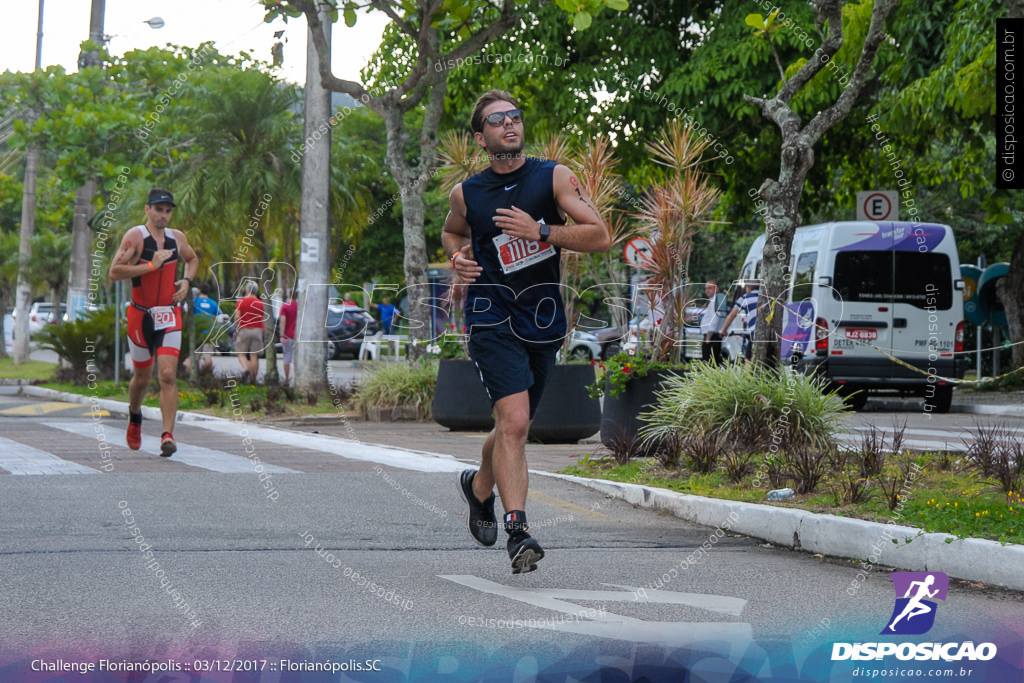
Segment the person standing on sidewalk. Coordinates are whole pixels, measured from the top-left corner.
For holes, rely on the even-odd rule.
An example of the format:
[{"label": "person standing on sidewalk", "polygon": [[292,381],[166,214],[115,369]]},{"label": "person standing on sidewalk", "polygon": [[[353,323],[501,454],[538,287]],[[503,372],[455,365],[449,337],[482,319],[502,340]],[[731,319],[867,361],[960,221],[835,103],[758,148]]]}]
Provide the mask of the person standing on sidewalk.
[{"label": "person standing on sidewalk", "polygon": [[259,352],[265,347],[264,334],[264,304],[256,295],[258,288],[257,282],[249,281],[245,287],[246,294],[237,304],[233,318],[236,326],[235,341],[235,347],[243,373],[241,379],[243,383],[255,383],[259,372]]},{"label": "person standing on sidewalk", "polygon": [[297,303],[291,290],[287,288],[284,293],[286,301],[281,307],[279,314],[281,329],[281,340],[283,352],[284,374],[284,386],[288,386],[290,382],[290,371],[293,360],[297,314],[298,308]]},{"label": "person standing on sidewalk", "polygon": [[746,335],[743,345],[743,355],[747,362],[752,359],[753,342],[757,321],[759,290],[758,281],[748,280],[744,282],[745,293],[737,298],[719,330],[719,334],[723,338],[729,334],[729,328],[737,315],[743,313],[744,321]]},{"label": "person standing on sidewalk", "polygon": [[707,305],[699,315],[700,325],[700,331],[703,335],[702,348],[702,360],[717,365],[722,364],[722,337],[720,333],[720,329],[728,313],[729,307],[726,295],[720,291],[716,280],[708,280],[705,284],[705,293],[708,301]]},{"label": "person standing on sidewalk", "polygon": [[[130,306],[127,311],[127,327],[128,343],[134,369],[129,386],[129,424],[126,438],[129,449],[138,450],[142,442],[142,424],[141,403],[150,380],[155,357],[160,385],[160,405],[163,423],[160,450],[161,456],[168,457],[176,451],[176,443],[172,434],[178,406],[177,369],[181,344],[182,316],[179,304],[190,294],[193,280],[198,269],[198,257],[181,231],[167,227],[172,212],[176,205],[170,192],[159,187],[149,191],[144,209],[147,219],[145,224],[133,227],[124,236],[109,271],[111,281],[131,279],[132,289]],[[184,273],[182,279],[175,279],[179,261],[184,263]]]},{"label": "person standing on sidewalk", "polygon": [[479,98],[470,120],[476,141],[487,153],[491,166],[455,187],[450,194],[450,211],[443,226],[442,243],[456,273],[456,285],[468,285],[465,306],[469,351],[493,405],[496,425],[483,444],[480,469],[461,472],[459,490],[469,505],[469,532],[480,545],[491,546],[498,540],[493,488],[496,483],[505,510],[504,523],[513,575],[533,571],[545,552],[529,533],[525,510],[529,474],[524,450],[528,431],[568,327],[559,286],[560,249],[565,248],[581,252],[604,252],[611,246],[608,228],[569,168],[554,162],[524,157],[524,114],[509,92],[490,89]]}]

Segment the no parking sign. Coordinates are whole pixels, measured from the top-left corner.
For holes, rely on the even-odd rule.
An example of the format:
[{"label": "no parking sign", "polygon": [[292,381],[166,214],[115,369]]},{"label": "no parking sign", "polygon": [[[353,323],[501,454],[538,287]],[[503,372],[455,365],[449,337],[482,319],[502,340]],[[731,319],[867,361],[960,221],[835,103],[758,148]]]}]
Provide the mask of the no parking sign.
[{"label": "no parking sign", "polygon": [[898,191],[887,191],[873,190],[871,191],[861,191],[857,193],[857,205],[856,220],[882,221],[898,221]]}]

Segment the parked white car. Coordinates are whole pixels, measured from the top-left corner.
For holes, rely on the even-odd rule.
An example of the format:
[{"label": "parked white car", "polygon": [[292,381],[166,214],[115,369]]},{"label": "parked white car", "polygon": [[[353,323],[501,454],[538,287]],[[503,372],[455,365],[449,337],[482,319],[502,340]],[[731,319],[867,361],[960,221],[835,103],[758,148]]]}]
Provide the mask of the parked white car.
[{"label": "parked white car", "polygon": [[592,361],[601,357],[601,345],[596,336],[591,333],[579,330],[574,330],[571,339],[568,351],[570,360],[585,361]]},{"label": "parked white car", "polygon": [[[46,302],[38,302],[33,303],[29,311],[29,334],[33,335],[41,331],[46,324],[54,322],[54,308],[52,303]],[[17,309],[12,309],[11,314],[13,319],[17,321]]]}]

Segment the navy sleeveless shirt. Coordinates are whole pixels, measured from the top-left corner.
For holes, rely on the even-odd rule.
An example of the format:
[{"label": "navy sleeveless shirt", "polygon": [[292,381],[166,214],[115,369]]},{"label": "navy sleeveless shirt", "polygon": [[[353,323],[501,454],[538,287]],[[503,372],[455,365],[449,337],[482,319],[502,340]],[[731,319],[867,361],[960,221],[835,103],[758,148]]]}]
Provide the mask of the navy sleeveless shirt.
[{"label": "navy sleeveless shirt", "polygon": [[527,157],[525,164],[511,173],[499,174],[489,168],[461,183],[471,233],[473,253],[483,272],[468,288],[465,312],[468,328],[510,324],[512,331],[522,339],[529,341],[554,341],[564,337],[568,328],[560,288],[560,249],[550,244],[507,237],[493,221],[498,208],[510,208],[514,205],[537,220],[543,219],[548,225],[564,223],[553,194],[553,171],[557,162]]}]

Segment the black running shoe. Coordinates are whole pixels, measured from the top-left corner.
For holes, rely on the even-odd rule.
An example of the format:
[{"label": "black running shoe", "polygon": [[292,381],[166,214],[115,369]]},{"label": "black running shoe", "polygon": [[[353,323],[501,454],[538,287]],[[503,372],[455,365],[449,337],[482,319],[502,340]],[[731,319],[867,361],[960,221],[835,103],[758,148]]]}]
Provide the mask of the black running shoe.
[{"label": "black running shoe", "polygon": [[495,496],[493,492],[483,503],[479,501],[473,491],[472,484],[477,471],[470,469],[462,472],[459,479],[460,485],[460,493],[469,506],[468,524],[470,533],[476,542],[482,546],[488,547],[495,545],[497,538],[497,524],[494,509]]},{"label": "black running shoe", "polygon": [[544,557],[544,552],[538,542],[526,532],[519,532],[509,536],[507,547],[512,566],[512,575],[531,572],[537,569],[536,563]]}]

